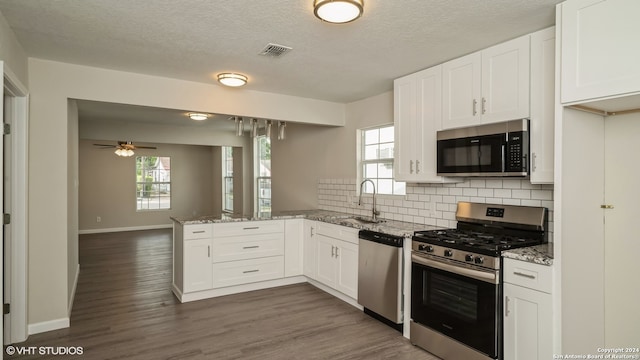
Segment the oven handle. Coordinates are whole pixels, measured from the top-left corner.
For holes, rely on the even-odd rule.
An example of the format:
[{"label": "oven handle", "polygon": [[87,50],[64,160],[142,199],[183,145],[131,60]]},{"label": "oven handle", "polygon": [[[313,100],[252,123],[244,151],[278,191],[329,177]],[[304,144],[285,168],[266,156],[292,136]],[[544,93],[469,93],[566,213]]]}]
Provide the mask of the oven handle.
[{"label": "oven handle", "polygon": [[412,261],[418,264],[431,267],[456,274],[473,278],[482,281],[494,284],[499,284],[499,280],[497,272],[489,272],[471,269],[448,264],[438,261],[431,260],[418,255],[412,254]]}]

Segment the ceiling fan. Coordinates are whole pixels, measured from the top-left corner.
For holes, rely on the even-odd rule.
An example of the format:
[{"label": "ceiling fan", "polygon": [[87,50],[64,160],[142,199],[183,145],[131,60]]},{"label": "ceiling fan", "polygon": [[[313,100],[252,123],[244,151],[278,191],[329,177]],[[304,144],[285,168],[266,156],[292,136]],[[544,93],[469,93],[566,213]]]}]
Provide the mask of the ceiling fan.
[{"label": "ceiling fan", "polygon": [[156,147],[148,146],[139,146],[135,145],[130,141],[118,141],[118,145],[104,144],[93,144],[94,146],[98,146],[104,148],[115,148],[115,154],[119,156],[125,157],[129,157],[135,154],[133,150],[138,149],[156,149]]}]

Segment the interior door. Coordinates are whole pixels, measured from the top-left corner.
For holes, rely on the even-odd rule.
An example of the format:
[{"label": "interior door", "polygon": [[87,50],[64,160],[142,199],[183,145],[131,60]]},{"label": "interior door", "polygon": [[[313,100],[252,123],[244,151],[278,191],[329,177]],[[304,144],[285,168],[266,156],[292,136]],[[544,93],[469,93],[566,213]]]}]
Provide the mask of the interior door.
[{"label": "interior door", "polygon": [[640,143],[637,138],[640,133],[640,113],[608,117],[605,121],[605,203],[614,207],[605,211],[605,242],[604,246],[605,280],[604,298],[605,304],[605,347],[623,348],[640,345],[638,341],[640,332],[640,314],[637,303],[640,298],[640,288],[638,278],[638,261],[637,256],[640,252],[640,226],[638,206],[640,199],[640,163],[637,158],[640,153]]}]

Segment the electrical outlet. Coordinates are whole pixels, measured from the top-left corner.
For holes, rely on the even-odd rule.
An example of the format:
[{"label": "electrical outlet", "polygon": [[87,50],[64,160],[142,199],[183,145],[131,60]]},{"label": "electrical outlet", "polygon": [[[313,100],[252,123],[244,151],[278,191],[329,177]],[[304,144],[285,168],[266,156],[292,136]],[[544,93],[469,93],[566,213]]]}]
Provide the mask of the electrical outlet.
[{"label": "electrical outlet", "polygon": [[101,217],[99,216],[96,217],[96,222],[99,223],[101,222]]}]

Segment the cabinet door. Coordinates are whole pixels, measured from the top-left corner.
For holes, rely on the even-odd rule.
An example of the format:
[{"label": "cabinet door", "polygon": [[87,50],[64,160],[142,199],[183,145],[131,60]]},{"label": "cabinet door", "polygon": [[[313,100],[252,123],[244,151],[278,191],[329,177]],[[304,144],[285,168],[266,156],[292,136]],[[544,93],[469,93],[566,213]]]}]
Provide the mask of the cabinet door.
[{"label": "cabinet door", "polygon": [[553,354],[552,342],[553,338],[552,325],[552,295],[510,284],[505,282],[504,290],[504,359],[530,360],[551,359]]},{"label": "cabinet door", "polygon": [[337,261],[337,275],[335,289],[357,300],[358,272],[358,245],[342,241],[336,241],[336,248],[335,257]]},{"label": "cabinet door", "polygon": [[549,184],[554,182],[554,136],[556,95],[555,88],[555,26],[537,32],[531,35],[531,98],[530,121],[530,152],[531,156],[530,171],[530,179],[532,184]]},{"label": "cabinet door", "polygon": [[394,111],[395,145],[394,174],[397,180],[402,181],[413,181],[416,177],[416,162],[421,155],[421,143],[417,140],[421,133],[420,124],[417,117],[417,97],[416,93],[417,87],[416,75],[410,75],[394,81]]},{"label": "cabinet door", "polygon": [[480,122],[481,74],[481,53],[477,52],[442,64],[443,88],[443,109],[442,128],[445,129],[474,125]]},{"label": "cabinet door", "polygon": [[303,264],[303,271],[304,275],[312,279],[316,279],[317,266],[317,259],[316,222],[308,220],[304,220],[303,228],[303,235],[304,239],[303,250],[304,255]]},{"label": "cabinet door", "polygon": [[640,13],[640,1],[634,0],[571,0],[563,3],[559,9],[561,13],[561,103],[573,103],[593,99],[640,92],[640,54],[637,44],[637,37],[640,32],[640,23],[637,18]]},{"label": "cabinet door", "polygon": [[317,265],[316,280],[317,280],[331,287],[335,287],[337,272],[335,257],[335,250],[336,248],[334,239],[321,235],[317,235]]},{"label": "cabinet door", "polygon": [[211,239],[197,239],[193,240],[184,241],[184,293],[203,290],[211,289],[212,285],[212,278],[211,243]]},{"label": "cabinet door", "polygon": [[482,115],[482,122],[486,123],[525,118],[529,118],[529,92],[530,52],[529,35],[528,35],[482,50],[482,69],[481,73],[482,91],[479,108]]},{"label": "cabinet door", "polygon": [[284,275],[285,277],[301,275],[303,274],[303,260],[304,254],[303,243],[304,219],[289,219],[285,221],[285,237],[284,258],[285,262]]}]

